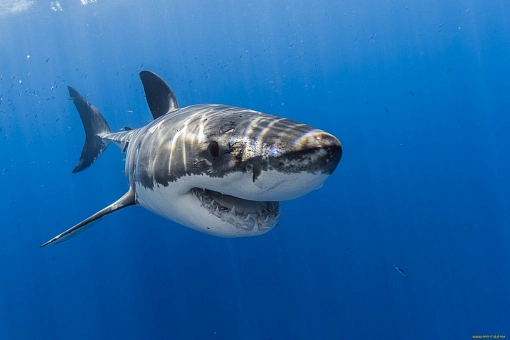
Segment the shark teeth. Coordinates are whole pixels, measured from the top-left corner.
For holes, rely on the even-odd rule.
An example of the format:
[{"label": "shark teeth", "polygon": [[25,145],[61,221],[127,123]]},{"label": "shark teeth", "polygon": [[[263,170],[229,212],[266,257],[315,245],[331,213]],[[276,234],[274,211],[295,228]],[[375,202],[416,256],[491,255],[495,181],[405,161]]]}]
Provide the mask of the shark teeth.
[{"label": "shark teeth", "polygon": [[223,221],[237,228],[249,231],[256,230],[262,230],[266,231],[272,229],[276,224],[280,216],[280,206],[279,202],[270,202],[272,201],[263,202],[244,200],[232,196],[224,195],[220,193],[201,188],[195,188],[190,191],[195,195],[205,209],[209,210],[209,212]]}]

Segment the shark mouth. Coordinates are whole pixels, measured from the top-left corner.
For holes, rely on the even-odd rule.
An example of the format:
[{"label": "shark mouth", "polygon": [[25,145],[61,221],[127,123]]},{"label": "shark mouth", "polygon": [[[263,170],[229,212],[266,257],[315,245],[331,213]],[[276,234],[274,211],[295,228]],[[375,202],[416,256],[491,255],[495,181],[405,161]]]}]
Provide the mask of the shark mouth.
[{"label": "shark mouth", "polygon": [[280,202],[266,201],[255,201],[247,200],[206,189],[200,188],[194,188],[189,191],[198,198],[204,208],[208,210],[210,213],[224,221],[240,229],[248,231],[256,230],[263,231],[268,231],[274,227],[278,222],[280,215]]}]

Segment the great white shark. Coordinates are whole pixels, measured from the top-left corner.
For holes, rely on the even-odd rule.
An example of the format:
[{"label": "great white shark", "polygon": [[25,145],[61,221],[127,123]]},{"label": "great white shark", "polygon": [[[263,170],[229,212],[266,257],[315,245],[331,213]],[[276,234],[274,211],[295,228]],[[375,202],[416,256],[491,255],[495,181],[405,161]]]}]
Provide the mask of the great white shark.
[{"label": "great white shark", "polygon": [[117,132],[112,132],[102,114],[72,87],[67,87],[82,121],[86,138],[80,158],[72,173],[80,172],[90,166],[110,143],[115,143],[126,155],[124,171],[130,188],[120,199],[46,242],[41,247],[68,240],[85,230],[102,217],[128,206],[139,205],[161,216],[180,224],[215,236],[228,237],[258,236],[267,232],[277,225],[280,215],[280,201],[294,199],[320,187],[336,168],[342,156],[342,147],[338,139],[325,131],[291,120],[247,109],[217,104],[194,105],[180,108],[173,92],[163,79],[149,71],[141,71],[140,75],[147,101],[154,120],[144,127]]}]

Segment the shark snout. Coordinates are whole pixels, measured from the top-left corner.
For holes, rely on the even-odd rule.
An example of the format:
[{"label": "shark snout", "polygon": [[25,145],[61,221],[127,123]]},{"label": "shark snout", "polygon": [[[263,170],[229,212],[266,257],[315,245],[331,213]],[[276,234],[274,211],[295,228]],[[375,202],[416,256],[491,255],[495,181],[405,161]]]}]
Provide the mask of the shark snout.
[{"label": "shark snout", "polygon": [[314,130],[298,138],[294,144],[296,148],[283,157],[290,160],[293,159],[299,162],[299,165],[295,169],[302,172],[303,170],[315,173],[321,173],[330,175],[336,168],[339,163],[342,156],[342,147],[340,141],[334,136],[321,130]]},{"label": "shark snout", "polygon": [[342,147],[340,141],[334,136],[328,133],[323,132],[316,135],[315,137],[319,145],[319,149],[323,151],[321,158],[318,160],[320,164],[324,164],[322,172],[324,173],[331,174],[336,168],[339,163],[342,156]]},{"label": "shark snout", "polygon": [[255,158],[253,164],[257,165],[256,161],[261,161],[260,166],[251,168],[259,170],[253,173],[253,185],[245,188],[258,188],[250,193],[240,193],[236,196],[257,200],[280,201],[297,198],[321,187],[326,179],[334,172],[340,161],[342,154],[342,149],[340,141],[332,135],[321,130],[311,128],[300,135],[288,133],[281,135],[280,143],[285,146],[268,158],[265,164],[263,158]]}]

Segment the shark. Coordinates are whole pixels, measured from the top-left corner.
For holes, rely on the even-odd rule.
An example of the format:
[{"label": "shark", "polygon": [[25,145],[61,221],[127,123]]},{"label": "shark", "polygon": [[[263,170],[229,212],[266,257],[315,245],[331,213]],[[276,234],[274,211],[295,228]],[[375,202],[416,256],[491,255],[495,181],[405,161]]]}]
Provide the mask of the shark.
[{"label": "shark", "polygon": [[278,223],[281,215],[280,202],[297,198],[321,187],[326,179],[334,172],[342,156],[342,147],[340,141],[330,133],[293,120],[243,108],[217,104],[200,104],[179,108],[175,94],[166,82],[155,73],[145,70],[139,73],[149,109],[154,119],[146,125],[136,129],[127,128],[113,133],[102,114],[73,87],[68,87],[70,97],[79,113],[85,132],[85,140],[79,161],[72,172],[76,173],[85,170],[100,156],[109,144],[116,144],[125,155],[125,174],[129,187],[126,193],[116,201],[41,245],[43,247],[68,240],[91,227],[95,222],[109,214],[130,206],[140,206],[167,219],[187,227],[219,237],[241,237],[262,235],[274,228]]}]

